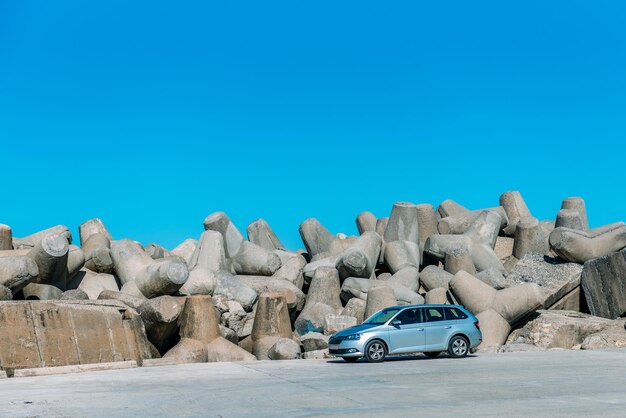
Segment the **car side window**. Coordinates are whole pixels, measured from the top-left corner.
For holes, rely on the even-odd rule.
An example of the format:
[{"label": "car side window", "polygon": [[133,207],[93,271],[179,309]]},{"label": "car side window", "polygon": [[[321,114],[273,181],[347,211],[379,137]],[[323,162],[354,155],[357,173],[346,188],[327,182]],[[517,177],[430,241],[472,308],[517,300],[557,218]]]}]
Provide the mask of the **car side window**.
[{"label": "car side window", "polygon": [[444,310],[443,308],[435,307],[424,308],[424,310],[426,318],[426,322],[432,322],[441,321],[445,320],[444,314]]},{"label": "car side window", "polygon": [[457,308],[444,308],[445,314],[445,319],[448,320],[455,320],[466,319],[467,315],[463,312]]},{"label": "car side window", "polygon": [[395,319],[401,321],[402,325],[413,324],[422,322],[420,309],[416,308],[409,308],[411,309],[406,309],[400,313],[398,315]]}]

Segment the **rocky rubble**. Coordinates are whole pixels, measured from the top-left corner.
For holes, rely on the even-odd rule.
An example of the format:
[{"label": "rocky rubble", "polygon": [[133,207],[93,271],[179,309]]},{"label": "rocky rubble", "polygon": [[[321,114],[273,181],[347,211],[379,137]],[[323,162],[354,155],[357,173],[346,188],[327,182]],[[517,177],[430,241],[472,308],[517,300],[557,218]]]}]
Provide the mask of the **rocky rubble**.
[{"label": "rocky rubble", "polygon": [[[69,229],[61,224],[17,239],[8,225],[0,225],[0,301],[0,310],[11,304],[14,314],[0,318],[0,329],[20,324],[20,304],[32,311],[47,303],[59,303],[58,313],[70,309],[64,303],[81,300],[124,307],[125,315],[142,323],[132,331],[146,336],[141,358],[164,357],[179,362],[314,358],[328,356],[328,335],[359,323],[381,308],[398,304],[461,303],[479,318],[484,339],[479,349],[502,350],[568,348],[590,349],[623,345],[626,336],[620,316],[626,315],[626,223],[617,223],[590,229],[583,199],[565,198],[553,221],[535,219],[518,191],[503,193],[497,206],[471,210],[449,199],[437,206],[399,202],[392,206],[389,217],[378,218],[370,212],[361,212],[356,219],[359,236],[332,233],[313,217],[302,222],[299,230],[305,249],[291,250],[285,247],[266,221],[260,219],[247,226],[247,239],[224,212],[212,213],[204,221],[204,231],[169,250],[156,243],[143,244],[121,237],[113,237],[100,219],[90,219],[79,226],[80,246],[74,244]],[[15,347],[5,341],[0,347],[0,367],[22,367]],[[92,341],[87,347],[94,350],[108,341]],[[94,320],[94,327],[108,327]]]}]

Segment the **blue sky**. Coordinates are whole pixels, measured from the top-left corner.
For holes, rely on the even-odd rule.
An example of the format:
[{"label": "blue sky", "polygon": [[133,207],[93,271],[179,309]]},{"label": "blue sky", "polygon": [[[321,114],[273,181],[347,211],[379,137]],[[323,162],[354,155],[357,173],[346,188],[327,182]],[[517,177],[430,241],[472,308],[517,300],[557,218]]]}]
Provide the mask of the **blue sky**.
[{"label": "blue sky", "polygon": [[256,218],[265,218],[289,247],[301,247],[297,225],[314,215],[333,232],[355,233],[354,218],[363,209],[385,217],[396,200],[437,203],[449,197],[472,209],[496,205],[502,191],[520,189],[533,213],[541,219],[554,218],[563,197],[584,196],[592,226],[625,219],[624,177],[626,130],[626,5],[622,2],[423,2],[409,1],[379,2],[109,1],[105,2],[0,0],[0,165],[2,172],[0,223],[10,224],[18,237],[61,222],[76,231],[81,221],[100,216],[116,238],[128,237],[172,247],[185,238],[200,236],[205,215],[223,209],[243,231]]}]

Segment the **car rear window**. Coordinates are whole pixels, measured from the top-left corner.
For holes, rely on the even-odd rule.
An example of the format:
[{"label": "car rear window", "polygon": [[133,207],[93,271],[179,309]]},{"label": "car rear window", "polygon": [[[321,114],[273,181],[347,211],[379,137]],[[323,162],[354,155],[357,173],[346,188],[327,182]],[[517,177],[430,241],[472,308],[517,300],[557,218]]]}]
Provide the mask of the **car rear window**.
[{"label": "car rear window", "polygon": [[444,308],[445,312],[445,319],[448,320],[455,320],[466,319],[468,316],[458,308]]},{"label": "car rear window", "polygon": [[426,322],[432,322],[441,321],[445,320],[444,315],[444,309],[439,307],[430,307],[424,309],[425,316],[426,318]]}]

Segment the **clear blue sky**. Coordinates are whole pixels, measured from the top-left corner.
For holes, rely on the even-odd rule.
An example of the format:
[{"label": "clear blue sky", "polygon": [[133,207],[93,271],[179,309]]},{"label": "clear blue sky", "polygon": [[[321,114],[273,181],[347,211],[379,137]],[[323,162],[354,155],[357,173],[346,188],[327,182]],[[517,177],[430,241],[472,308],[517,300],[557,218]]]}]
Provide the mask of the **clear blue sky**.
[{"label": "clear blue sky", "polygon": [[0,0],[0,223],[10,224],[18,237],[61,222],[73,229],[91,217],[101,217],[116,238],[128,237],[172,247],[185,238],[200,236],[203,218],[213,211],[226,211],[242,231],[256,218],[265,218],[288,246],[301,247],[297,225],[314,215],[333,232],[355,233],[354,218],[363,209],[385,217],[395,200],[437,203],[449,197],[472,209],[496,205],[501,191],[519,189],[538,218],[554,218],[563,197],[578,195],[585,197],[592,226],[625,219],[626,115],[626,5],[621,1],[439,2],[401,1],[385,2],[201,1],[193,2]]}]

